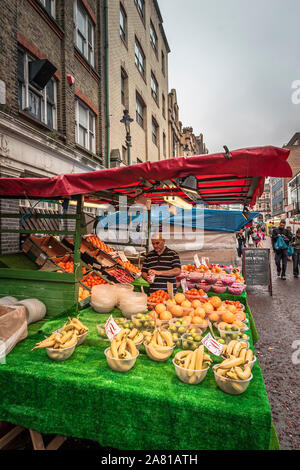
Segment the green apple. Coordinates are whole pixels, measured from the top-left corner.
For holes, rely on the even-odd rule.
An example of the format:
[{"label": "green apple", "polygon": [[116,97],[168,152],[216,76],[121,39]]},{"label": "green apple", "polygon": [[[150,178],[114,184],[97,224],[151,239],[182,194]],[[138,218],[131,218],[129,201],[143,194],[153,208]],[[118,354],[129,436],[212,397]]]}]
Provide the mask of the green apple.
[{"label": "green apple", "polygon": [[197,335],[195,336],[194,337],[194,341],[199,342],[201,341],[202,337],[198,335]]},{"label": "green apple", "polygon": [[223,338],[219,338],[219,339],[216,340],[221,344],[226,344]]},{"label": "green apple", "polygon": [[226,325],[225,328],[226,331],[231,331],[231,326],[230,325]]},{"label": "green apple", "polygon": [[193,343],[194,339],[193,336],[187,336],[187,338],[185,338],[189,341],[192,341]]},{"label": "green apple", "polygon": [[185,333],[186,329],[186,328],[182,326],[178,328],[178,333],[181,334]]},{"label": "green apple", "polygon": [[136,316],[136,318],[140,319],[144,316],[140,313],[138,313]]},{"label": "green apple", "polygon": [[183,349],[189,349],[189,343],[187,341],[183,341],[182,345]]}]

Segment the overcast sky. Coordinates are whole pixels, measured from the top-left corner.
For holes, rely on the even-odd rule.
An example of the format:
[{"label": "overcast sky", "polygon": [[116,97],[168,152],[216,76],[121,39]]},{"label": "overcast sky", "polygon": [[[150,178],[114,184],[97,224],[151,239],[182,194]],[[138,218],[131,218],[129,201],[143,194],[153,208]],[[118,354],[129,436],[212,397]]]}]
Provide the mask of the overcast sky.
[{"label": "overcast sky", "polygon": [[292,82],[300,79],[300,0],[158,0],[163,18],[165,31],[171,50],[169,57],[169,89],[176,88],[179,108],[179,118],[185,126],[192,126],[196,135],[203,132],[205,141],[210,153],[222,151],[224,143],[231,149],[267,145],[282,146],[287,143],[295,132],[300,131],[300,104],[292,104]]}]

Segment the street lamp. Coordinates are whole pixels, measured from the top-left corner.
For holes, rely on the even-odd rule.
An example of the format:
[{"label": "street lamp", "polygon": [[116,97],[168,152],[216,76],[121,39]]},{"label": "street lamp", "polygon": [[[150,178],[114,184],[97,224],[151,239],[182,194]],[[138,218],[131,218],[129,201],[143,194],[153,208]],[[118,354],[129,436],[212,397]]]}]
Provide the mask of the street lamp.
[{"label": "street lamp", "polygon": [[132,146],[131,141],[130,129],[130,125],[133,121],[133,120],[130,116],[127,109],[124,109],[123,116],[123,118],[119,121],[122,123],[124,123],[126,132],[126,142],[128,154],[128,165],[132,164],[131,163],[130,152],[130,147]]}]

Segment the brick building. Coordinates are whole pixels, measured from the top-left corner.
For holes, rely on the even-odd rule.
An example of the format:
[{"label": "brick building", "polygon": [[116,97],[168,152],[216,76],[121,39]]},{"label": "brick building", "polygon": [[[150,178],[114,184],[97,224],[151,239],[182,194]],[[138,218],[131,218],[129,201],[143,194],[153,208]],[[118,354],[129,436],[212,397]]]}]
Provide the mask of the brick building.
[{"label": "brick building", "polygon": [[208,149],[206,149],[206,146],[203,139],[203,133],[198,136],[195,135],[192,127],[184,127],[182,131],[181,138],[181,145],[183,149],[186,156],[191,156],[195,155],[208,154]]},{"label": "brick building", "polygon": [[175,89],[172,89],[168,95],[168,131],[169,157],[176,157],[184,155],[182,142],[181,141],[182,128],[182,124],[179,118],[179,108],[177,100],[177,94]]},{"label": "brick building", "polygon": [[[27,177],[31,176],[40,177],[53,176],[61,173],[82,172],[101,168],[105,161],[106,152],[105,129],[105,82],[102,78],[104,71],[104,29],[101,24],[104,14],[104,0],[1,0],[0,5],[0,176]],[[17,237],[10,234],[1,239],[1,251],[17,251]],[[1,211],[18,212],[19,207],[18,201],[1,201]],[[1,220],[3,225],[14,227],[17,222],[13,219]],[[70,85],[67,78],[73,76],[76,82]]]},{"label": "brick building", "polygon": [[[128,150],[126,142],[126,133],[124,124],[120,123],[126,108],[133,121],[130,128],[131,141],[130,156],[131,163],[159,160],[169,157],[167,104],[168,96],[168,55],[170,50],[163,27],[163,21],[159,8],[157,0],[110,0],[108,11],[108,36],[109,58],[108,70],[109,134],[111,166],[128,164]],[[119,28],[114,27],[119,24]]]}]

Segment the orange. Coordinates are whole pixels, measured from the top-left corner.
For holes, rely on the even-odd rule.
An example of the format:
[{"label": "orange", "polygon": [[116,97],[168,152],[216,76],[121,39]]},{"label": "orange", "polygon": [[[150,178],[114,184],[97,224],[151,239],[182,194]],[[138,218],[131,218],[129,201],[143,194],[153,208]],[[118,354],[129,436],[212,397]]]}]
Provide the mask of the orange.
[{"label": "orange", "polygon": [[160,316],[160,320],[170,320],[172,319],[172,315],[169,311],[165,311],[161,313]]},{"label": "orange", "polygon": [[162,314],[163,312],[167,310],[166,306],[162,303],[160,303],[156,305],[155,310],[158,314]]},{"label": "orange", "polygon": [[209,301],[215,309],[220,307],[222,303],[222,300],[217,296],[212,296],[209,300]]},{"label": "orange", "polygon": [[225,312],[222,316],[222,319],[224,322],[232,324],[235,319],[235,317],[233,313],[229,312]]},{"label": "orange", "polygon": [[210,314],[209,313],[208,317],[210,321],[215,322],[219,320],[219,315],[215,312],[214,312]]},{"label": "orange", "polygon": [[194,312],[195,312],[195,315],[200,317],[204,319],[206,315],[206,314],[205,310],[201,307],[197,307]]},{"label": "orange", "polygon": [[174,298],[177,304],[180,304],[186,300],[186,299],[185,295],[181,293],[177,293]]}]

